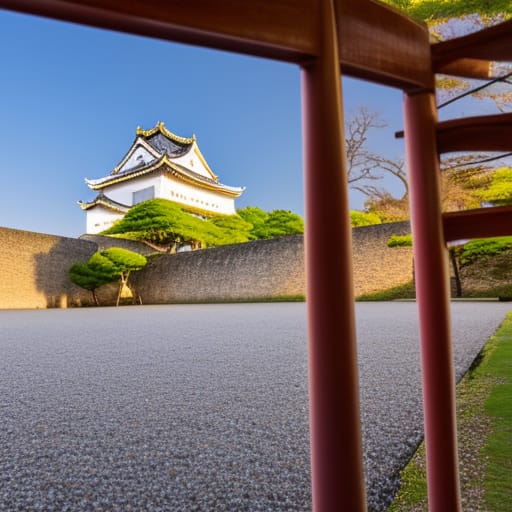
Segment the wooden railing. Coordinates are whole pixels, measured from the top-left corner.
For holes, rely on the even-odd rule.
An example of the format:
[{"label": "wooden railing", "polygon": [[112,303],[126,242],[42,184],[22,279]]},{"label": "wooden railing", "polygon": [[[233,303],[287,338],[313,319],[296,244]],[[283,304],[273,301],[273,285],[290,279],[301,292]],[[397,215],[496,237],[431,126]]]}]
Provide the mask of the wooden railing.
[{"label": "wooden railing", "polygon": [[409,175],[421,339],[429,500],[429,509],[435,511],[460,511],[453,372],[451,350],[446,241],[469,237],[512,233],[509,208],[441,215],[439,195],[439,152],[483,149],[512,150],[510,116],[475,118],[438,124],[434,96],[434,72],[441,72],[470,77],[491,77],[490,60],[512,60],[512,28],[511,21],[469,36],[430,46],[427,29],[389,7],[369,0],[0,0],[0,7],[115,30],[286,61],[301,65],[303,90],[306,216],[306,249],[309,338],[310,402],[313,504],[315,512],[364,511],[366,507],[362,462],[352,272],[351,240],[339,69],[350,75],[401,88],[404,93],[405,128]]}]

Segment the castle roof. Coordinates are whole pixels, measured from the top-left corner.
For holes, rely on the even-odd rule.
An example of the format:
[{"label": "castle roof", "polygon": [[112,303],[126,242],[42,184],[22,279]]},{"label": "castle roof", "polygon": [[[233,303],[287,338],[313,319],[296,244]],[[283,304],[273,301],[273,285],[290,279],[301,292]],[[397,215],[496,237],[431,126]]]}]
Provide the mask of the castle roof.
[{"label": "castle roof", "polygon": [[116,167],[107,176],[96,179],[85,179],[87,185],[93,190],[102,190],[109,186],[153,173],[162,172],[176,179],[187,182],[197,187],[214,191],[232,197],[238,197],[244,191],[244,187],[232,187],[221,183],[216,175],[208,165],[197,144],[195,135],[189,138],[176,135],[167,129],[162,121],[148,131],[137,126],[136,137],[127,153]]},{"label": "castle roof", "polygon": [[169,141],[175,142],[180,145],[189,145],[196,141],[195,134],[190,138],[182,137],[175,134],[167,129],[162,121],[159,121],[156,126],[149,130],[143,130],[139,125],[136,130],[137,136],[142,136],[147,139],[152,137],[156,135],[160,135]]},{"label": "castle roof", "polygon": [[216,180],[195,172],[182,165],[174,162],[165,154],[159,158],[146,164],[142,164],[126,170],[122,172],[118,172],[102,178],[92,180],[86,179],[87,185],[93,190],[101,190],[112,185],[134,179],[135,178],[161,172],[173,177],[178,180],[184,181],[204,189],[212,190],[229,196],[236,197],[240,196],[244,189],[243,187],[233,187],[223,184]]},{"label": "castle roof", "polygon": [[99,205],[118,213],[126,214],[131,207],[115,201],[106,196],[101,192],[100,192],[93,201],[87,202],[78,201],[79,206],[83,210],[88,210]]}]

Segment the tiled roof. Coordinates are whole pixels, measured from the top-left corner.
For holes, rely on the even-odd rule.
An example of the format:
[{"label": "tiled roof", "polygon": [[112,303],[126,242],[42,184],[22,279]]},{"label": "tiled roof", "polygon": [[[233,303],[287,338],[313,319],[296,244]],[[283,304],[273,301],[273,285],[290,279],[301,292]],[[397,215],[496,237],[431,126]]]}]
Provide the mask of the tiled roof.
[{"label": "tiled roof", "polygon": [[167,139],[181,145],[189,145],[193,143],[196,139],[194,135],[190,138],[182,137],[177,135],[170,131],[166,128],[164,123],[160,121],[155,127],[149,130],[144,130],[138,126],[136,132],[137,136],[141,136],[147,139],[158,133],[162,135]]},{"label": "tiled roof", "polygon": [[223,184],[192,171],[180,165],[170,161],[165,154],[156,161],[133,168],[121,173],[116,174],[93,180],[85,180],[88,186],[94,190],[100,190],[108,186],[160,171],[169,173],[176,178],[193,184],[199,187],[217,191],[224,194],[237,197],[245,190],[241,187],[233,187]]},{"label": "tiled roof", "polygon": [[166,154],[172,157],[178,157],[188,152],[192,144],[182,144],[168,138],[159,132],[147,138],[147,142],[161,154]]},{"label": "tiled roof", "polygon": [[85,202],[79,201],[78,204],[82,210],[87,210],[92,208],[98,205],[101,205],[107,208],[120,213],[125,213],[129,210],[130,206],[125,205],[121,203],[114,201],[106,196],[101,192],[93,201],[89,202]]}]

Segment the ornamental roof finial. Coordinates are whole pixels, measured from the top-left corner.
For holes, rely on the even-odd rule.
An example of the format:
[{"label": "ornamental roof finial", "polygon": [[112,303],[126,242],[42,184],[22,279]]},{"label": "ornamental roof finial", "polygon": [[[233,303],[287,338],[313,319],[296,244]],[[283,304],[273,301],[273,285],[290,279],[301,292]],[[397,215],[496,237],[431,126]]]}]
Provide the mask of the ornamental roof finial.
[{"label": "ornamental roof finial", "polygon": [[138,126],[136,131],[136,135],[144,137],[150,137],[156,133],[159,132],[167,138],[181,144],[192,144],[196,139],[195,135],[189,138],[179,136],[168,130],[165,126],[164,121],[158,121],[156,125],[152,128],[148,130],[145,130]]}]

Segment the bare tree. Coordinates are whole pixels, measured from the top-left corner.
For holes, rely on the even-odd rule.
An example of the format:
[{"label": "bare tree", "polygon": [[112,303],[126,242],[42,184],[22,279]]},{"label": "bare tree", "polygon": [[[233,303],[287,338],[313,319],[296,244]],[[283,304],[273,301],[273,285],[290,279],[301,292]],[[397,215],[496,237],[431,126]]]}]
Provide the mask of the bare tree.
[{"label": "bare tree", "polygon": [[383,198],[389,196],[389,192],[374,183],[383,178],[385,174],[391,175],[398,179],[403,186],[403,193],[400,199],[406,198],[408,194],[408,186],[403,159],[390,159],[372,152],[368,149],[367,144],[369,133],[374,129],[381,129],[387,126],[377,113],[369,111],[366,107],[360,107],[354,115],[347,120],[346,127],[346,148],[348,181],[351,188],[360,192],[372,199]]},{"label": "bare tree", "polygon": [[[367,197],[366,205],[369,210],[377,212],[386,211],[385,217],[389,220],[408,217],[408,194],[409,190],[404,159],[400,158],[388,158],[368,150],[368,140],[372,130],[386,128],[386,124],[377,113],[369,111],[366,107],[360,107],[347,122],[346,129],[347,170],[349,186]],[[510,166],[511,153],[503,154],[460,153],[444,157],[441,162],[441,197],[443,211],[453,211],[479,207],[481,199],[479,191],[488,184],[496,167],[503,166]],[[392,176],[400,182],[403,192],[399,195],[394,195],[378,183],[386,176]]]}]

